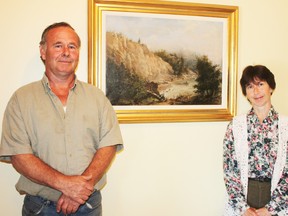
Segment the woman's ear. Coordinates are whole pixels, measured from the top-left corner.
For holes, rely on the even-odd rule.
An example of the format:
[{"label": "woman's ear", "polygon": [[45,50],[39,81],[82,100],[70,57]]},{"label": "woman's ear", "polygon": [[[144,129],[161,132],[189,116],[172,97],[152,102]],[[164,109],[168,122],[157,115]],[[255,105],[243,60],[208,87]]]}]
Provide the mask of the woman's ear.
[{"label": "woman's ear", "polygon": [[274,91],[273,89],[270,89],[270,94],[272,95]]}]

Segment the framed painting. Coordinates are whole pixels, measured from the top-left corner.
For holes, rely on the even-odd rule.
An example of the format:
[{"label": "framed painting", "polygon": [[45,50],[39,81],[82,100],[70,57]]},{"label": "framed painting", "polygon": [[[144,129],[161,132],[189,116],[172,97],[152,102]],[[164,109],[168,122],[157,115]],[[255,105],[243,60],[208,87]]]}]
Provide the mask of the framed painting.
[{"label": "framed painting", "polygon": [[120,123],[192,122],[197,121],[228,121],[236,114],[236,95],[238,32],[238,6],[232,6],[162,1],[126,0],[122,1],[116,0],[88,0],[88,82],[100,88],[112,103]]}]

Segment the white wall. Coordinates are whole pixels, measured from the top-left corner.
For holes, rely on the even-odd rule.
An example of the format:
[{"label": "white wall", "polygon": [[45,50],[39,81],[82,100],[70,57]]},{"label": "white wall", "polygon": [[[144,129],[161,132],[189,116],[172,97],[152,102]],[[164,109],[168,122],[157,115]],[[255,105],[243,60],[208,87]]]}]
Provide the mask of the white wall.
[{"label": "white wall", "polygon": [[[208,216],[220,216],[222,211],[222,202],[224,190],[222,179],[222,140],[228,122],[192,123],[121,124],[126,149],[118,156],[109,172],[108,183],[103,190],[103,204],[105,216],[189,216],[193,215]],[[19,87],[29,82],[40,79],[43,73],[43,67],[39,58],[38,45],[42,31],[47,25],[57,21],[66,21],[73,25],[82,39],[81,61],[77,73],[80,79],[87,81],[87,0],[52,0],[48,1],[40,0],[14,0],[8,1],[0,0],[0,24],[1,28],[0,39],[0,119],[2,119],[5,107],[12,93]],[[286,90],[288,65],[287,61],[288,39],[287,14],[288,0],[282,0],[254,0],[197,0],[202,3],[233,5],[239,6],[239,77],[244,67],[249,64],[264,64],[276,74],[277,88],[273,98],[273,103],[277,110],[284,114],[288,114],[287,94]],[[18,175],[9,164],[0,163],[0,207],[1,215],[16,216],[20,215],[23,197],[19,195],[14,188]],[[249,106],[239,89],[238,94],[238,113],[246,112]]]}]

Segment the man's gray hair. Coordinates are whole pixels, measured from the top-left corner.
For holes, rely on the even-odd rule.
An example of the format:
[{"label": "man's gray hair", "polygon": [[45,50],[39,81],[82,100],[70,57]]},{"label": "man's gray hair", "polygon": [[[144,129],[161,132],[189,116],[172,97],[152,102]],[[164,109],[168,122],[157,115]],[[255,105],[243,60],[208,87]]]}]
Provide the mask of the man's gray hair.
[{"label": "man's gray hair", "polygon": [[52,29],[54,29],[60,27],[67,27],[72,29],[76,34],[78,38],[79,46],[79,47],[81,46],[81,42],[80,38],[72,26],[66,22],[59,22],[48,26],[43,32],[41,38],[40,45],[44,45],[46,42],[46,37],[48,32]]}]

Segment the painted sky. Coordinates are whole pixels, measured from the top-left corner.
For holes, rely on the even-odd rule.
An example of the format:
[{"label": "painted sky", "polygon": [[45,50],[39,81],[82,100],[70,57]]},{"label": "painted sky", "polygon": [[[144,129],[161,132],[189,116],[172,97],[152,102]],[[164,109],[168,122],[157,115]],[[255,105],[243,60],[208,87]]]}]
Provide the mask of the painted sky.
[{"label": "painted sky", "polygon": [[149,15],[141,13],[107,12],[103,16],[103,32],[110,31],[121,33],[130,39],[136,42],[140,39],[141,43],[147,45],[150,50],[153,51],[164,49],[170,52],[181,52],[185,54],[194,53],[200,55],[207,55],[209,59],[213,61],[213,63],[222,65],[224,45],[225,44],[226,36],[224,33],[225,25],[224,19],[216,18],[170,15]]}]

